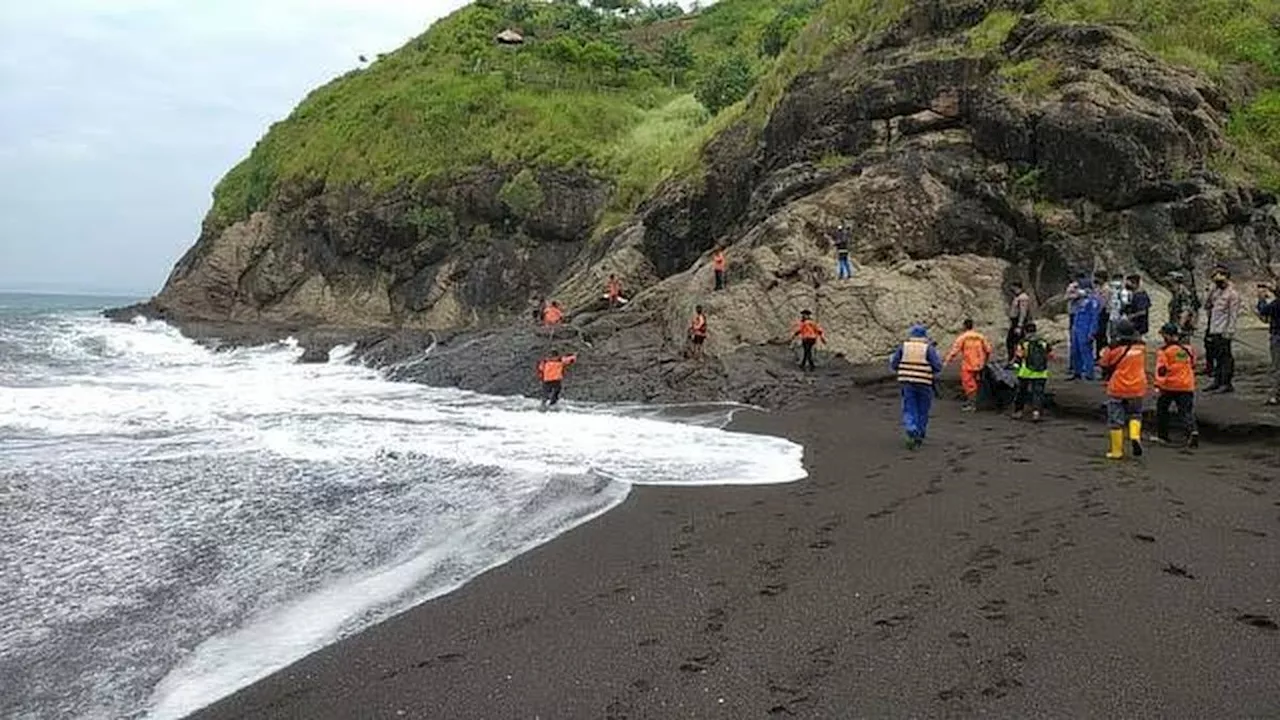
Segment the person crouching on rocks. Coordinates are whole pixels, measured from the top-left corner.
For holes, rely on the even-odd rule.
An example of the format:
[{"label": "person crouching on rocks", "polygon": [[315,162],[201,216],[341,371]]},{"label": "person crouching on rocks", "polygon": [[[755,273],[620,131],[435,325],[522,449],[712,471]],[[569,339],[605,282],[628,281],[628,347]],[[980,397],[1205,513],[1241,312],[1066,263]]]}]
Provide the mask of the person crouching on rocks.
[{"label": "person crouching on rocks", "polygon": [[976,402],[983,372],[993,352],[993,348],[989,340],[981,333],[974,329],[975,324],[972,319],[965,319],[963,324],[964,332],[957,337],[944,359],[944,366],[949,364],[957,357],[961,357],[961,367],[960,372],[961,384],[966,400],[961,410],[965,412],[973,412],[976,408]]},{"label": "person crouching on rocks", "polygon": [[1038,335],[1036,324],[1032,321],[1024,326],[1024,335],[1015,352],[1016,377],[1018,378],[1018,389],[1014,405],[1013,419],[1022,419],[1024,410],[1029,400],[1032,410],[1031,420],[1039,423],[1044,405],[1046,386],[1049,373],[1048,364],[1053,357],[1051,345]]},{"label": "person crouching on rocks", "polygon": [[942,361],[924,326],[917,324],[910,329],[908,338],[895,351],[890,360],[890,368],[896,373],[900,387],[902,402],[902,421],[905,433],[906,447],[911,450],[919,448],[926,437],[936,378],[943,369]]},{"label": "person crouching on rocks", "polygon": [[1196,384],[1195,373],[1195,358],[1192,349],[1183,341],[1183,329],[1179,324],[1171,322],[1164,325],[1160,330],[1164,344],[1157,354],[1155,385],[1158,393],[1156,415],[1156,438],[1159,443],[1170,444],[1169,425],[1171,405],[1176,408],[1186,432],[1186,448],[1198,447],[1198,434],[1194,408]]},{"label": "person crouching on rocks", "polygon": [[555,351],[551,351],[538,363],[537,370],[538,377],[542,384],[543,394],[541,409],[545,410],[556,405],[560,397],[564,375],[566,368],[576,362],[576,354],[562,355]]},{"label": "person crouching on rocks", "polygon": [[1147,390],[1146,359],[1146,344],[1137,334],[1131,322],[1122,318],[1113,327],[1115,339],[1104,353],[1100,362],[1104,375],[1108,381],[1107,387],[1108,403],[1107,408],[1110,446],[1106,458],[1115,460],[1123,458],[1126,423],[1133,456],[1140,457],[1143,453],[1141,438],[1143,403]]},{"label": "person crouching on rocks", "polygon": [[814,348],[819,339],[825,346],[826,342],[824,331],[818,323],[812,319],[812,312],[806,309],[801,312],[801,317],[796,329],[793,333],[791,340],[800,338],[803,352],[801,363],[801,368],[807,371],[816,369],[814,358]]},{"label": "person crouching on rocks", "polygon": [[701,359],[703,356],[703,347],[708,335],[708,326],[706,317],[703,306],[697,305],[695,308],[695,313],[688,330],[688,338],[691,349],[690,354],[695,359]]}]

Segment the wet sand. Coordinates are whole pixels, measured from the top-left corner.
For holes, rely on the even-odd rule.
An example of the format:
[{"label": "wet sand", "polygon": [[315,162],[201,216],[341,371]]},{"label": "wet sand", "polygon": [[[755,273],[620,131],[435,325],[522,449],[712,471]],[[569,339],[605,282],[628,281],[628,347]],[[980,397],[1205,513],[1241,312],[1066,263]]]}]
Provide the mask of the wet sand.
[{"label": "wet sand", "polygon": [[[740,414],[736,429],[786,436],[804,444],[810,479],[787,485],[740,488],[636,488],[624,506],[442,597],[332,646],[198,713],[200,718],[461,718],[1076,717],[1276,717],[1280,710],[1280,447],[1274,440],[1207,445],[1194,454],[1152,447],[1142,462],[1106,463],[1102,428],[1082,413],[1033,426],[993,414],[962,415],[951,401],[936,405],[929,444],[914,454],[900,447],[895,387],[863,388],[824,405],[770,414]],[[1075,410],[1086,408],[1097,388],[1062,389]],[[1255,412],[1246,400],[1223,399],[1218,415]]]}]

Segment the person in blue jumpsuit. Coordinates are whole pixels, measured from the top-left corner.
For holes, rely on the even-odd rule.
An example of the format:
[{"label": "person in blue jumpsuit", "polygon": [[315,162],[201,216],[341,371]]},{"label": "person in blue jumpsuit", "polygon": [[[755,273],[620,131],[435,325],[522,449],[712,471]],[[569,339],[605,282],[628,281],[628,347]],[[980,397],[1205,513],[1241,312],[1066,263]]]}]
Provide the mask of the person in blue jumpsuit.
[{"label": "person in blue jumpsuit", "polygon": [[935,383],[943,368],[942,360],[935,346],[928,337],[927,330],[923,325],[917,324],[910,329],[909,336],[895,351],[890,360],[890,367],[897,375],[901,390],[902,404],[902,420],[905,432],[907,449],[918,449],[926,436]]},{"label": "person in blue jumpsuit", "polygon": [[1080,280],[1080,290],[1085,292],[1084,297],[1080,299],[1072,326],[1070,347],[1071,357],[1071,371],[1070,380],[1085,379],[1094,380],[1096,359],[1094,345],[1095,333],[1102,311],[1098,296],[1093,290],[1093,282],[1086,277]]}]

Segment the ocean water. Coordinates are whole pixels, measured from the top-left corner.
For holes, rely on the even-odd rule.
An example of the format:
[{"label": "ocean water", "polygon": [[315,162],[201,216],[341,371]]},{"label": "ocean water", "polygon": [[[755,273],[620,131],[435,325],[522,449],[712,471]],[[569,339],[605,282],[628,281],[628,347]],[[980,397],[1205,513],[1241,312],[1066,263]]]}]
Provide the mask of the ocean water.
[{"label": "ocean water", "polygon": [[671,408],[567,405],[559,412],[539,413],[533,400],[491,397],[386,381],[379,372],[354,363],[340,350],[327,365],[298,365],[300,350],[291,343],[214,353],[159,323],[112,324],[96,313],[125,299],[0,295],[0,718],[178,718],[349,634],[452,588],[622,503],[633,484],[740,484],[789,482],[803,477],[802,448],[782,439],[724,431],[732,407]]}]

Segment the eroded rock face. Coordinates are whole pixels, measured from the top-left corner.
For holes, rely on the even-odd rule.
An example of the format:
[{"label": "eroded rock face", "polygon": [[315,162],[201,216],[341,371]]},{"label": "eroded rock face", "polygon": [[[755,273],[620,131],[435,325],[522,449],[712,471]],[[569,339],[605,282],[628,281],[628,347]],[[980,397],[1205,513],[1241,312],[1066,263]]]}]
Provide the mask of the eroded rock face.
[{"label": "eroded rock face", "polygon": [[[925,322],[944,341],[970,316],[983,328],[1003,327],[1008,280],[1023,279],[1049,309],[1075,271],[1103,268],[1160,278],[1173,269],[1203,274],[1212,263],[1225,262],[1245,281],[1280,263],[1280,211],[1268,193],[1233,183],[1211,170],[1215,154],[1230,150],[1224,131],[1229,106],[1224,94],[1206,78],[1156,59],[1122,30],[1025,16],[994,53],[970,48],[964,32],[997,8],[1031,12],[1030,0],[946,0],[918,4],[903,22],[794,81],[759,131],[740,123],[717,136],[704,151],[705,176],[664,183],[626,223],[592,237],[610,190],[588,176],[542,169],[536,173],[541,202],[517,212],[502,197],[515,169],[482,168],[449,182],[369,196],[357,190],[296,186],[281,190],[269,210],[226,229],[209,229],[179,266],[154,304],[170,317],[208,321],[312,323],[456,331],[425,361],[401,372],[417,380],[490,391],[532,391],[532,366],[548,341],[528,325],[527,313],[542,297],[555,297],[569,310],[570,324],[558,341],[585,354],[574,383],[597,399],[767,399],[792,359],[784,346],[801,309],[810,309],[827,329],[834,362],[865,362],[885,356],[913,322]],[[712,332],[704,364],[684,359],[685,328],[696,304],[705,305]],[[394,332],[367,344],[381,363],[412,355],[427,335]],[[831,234],[840,222],[850,223],[857,275],[837,281]],[[606,313],[601,295],[610,272],[622,277],[631,304]],[[710,255],[717,245],[727,248],[730,285],[714,293]]]}]

